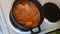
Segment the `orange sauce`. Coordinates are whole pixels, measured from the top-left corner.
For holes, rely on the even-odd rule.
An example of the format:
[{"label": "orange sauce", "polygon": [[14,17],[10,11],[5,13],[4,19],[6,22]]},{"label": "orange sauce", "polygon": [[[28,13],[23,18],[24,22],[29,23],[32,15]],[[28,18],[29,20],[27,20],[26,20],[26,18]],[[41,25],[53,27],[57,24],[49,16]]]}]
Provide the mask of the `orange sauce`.
[{"label": "orange sauce", "polygon": [[33,28],[37,26],[38,26],[38,25],[40,21],[40,13],[36,5],[31,2],[27,1],[20,1],[22,2],[18,2],[13,5],[13,10],[14,18],[16,19],[18,23],[23,25],[24,26],[28,28]]}]

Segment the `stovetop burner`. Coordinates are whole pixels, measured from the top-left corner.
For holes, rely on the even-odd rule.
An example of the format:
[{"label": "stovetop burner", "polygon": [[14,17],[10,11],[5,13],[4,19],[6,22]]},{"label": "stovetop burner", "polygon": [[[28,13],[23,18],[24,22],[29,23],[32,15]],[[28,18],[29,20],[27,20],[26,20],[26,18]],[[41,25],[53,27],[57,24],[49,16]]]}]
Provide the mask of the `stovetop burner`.
[{"label": "stovetop burner", "polygon": [[60,17],[59,18],[60,10],[59,8],[56,4],[49,2],[47,3],[46,3],[43,5],[45,16],[46,19],[48,19],[48,21],[53,22],[53,23],[59,21]]}]

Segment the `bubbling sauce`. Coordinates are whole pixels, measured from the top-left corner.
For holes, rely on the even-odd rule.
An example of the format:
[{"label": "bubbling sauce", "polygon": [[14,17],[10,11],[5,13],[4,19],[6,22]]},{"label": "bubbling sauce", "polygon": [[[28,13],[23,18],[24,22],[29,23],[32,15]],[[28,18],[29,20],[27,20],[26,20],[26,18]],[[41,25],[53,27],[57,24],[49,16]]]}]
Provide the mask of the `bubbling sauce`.
[{"label": "bubbling sauce", "polygon": [[37,26],[38,26],[38,25],[40,21],[40,13],[38,9],[35,4],[31,3],[33,2],[25,1],[19,1],[13,5],[13,13],[14,17],[18,23],[24,26],[25,27],[29,28],[33,28]]}]

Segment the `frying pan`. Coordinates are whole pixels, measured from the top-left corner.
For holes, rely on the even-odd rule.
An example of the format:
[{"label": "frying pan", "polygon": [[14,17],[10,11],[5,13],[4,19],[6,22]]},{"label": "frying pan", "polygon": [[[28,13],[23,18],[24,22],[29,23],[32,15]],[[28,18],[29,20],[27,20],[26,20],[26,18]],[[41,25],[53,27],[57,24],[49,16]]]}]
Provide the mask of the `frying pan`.
[{"label": "frying pan", "polygon": [[[31,33],[36,34],[39,33],[41,31],[40,25],[41,25],[44,19],[44,11],[43,11],[43,8],[42,5],[37,0],[27,0],[33,3],[36,5],[41,15],[41,17],[40,18],[42,18],[40,19],[40,22],[37,27],[38,27],[39,31],[36,32],[33,31],[34,28],[31,29],[31,28],[27,28],[22,25],[18,23],[17,23],[17,20],[14,18],[14,16],[13,16],[13,8],[11,9],[10,14],[9,16],[11,23],[15,27],[23,31],[31,31]],[[17,0],[13,3],[13,5],[17,2],[21,0]],[[13,6],[12,6],[13,7]],[[36,27],[35,28],[36,28]]]}]

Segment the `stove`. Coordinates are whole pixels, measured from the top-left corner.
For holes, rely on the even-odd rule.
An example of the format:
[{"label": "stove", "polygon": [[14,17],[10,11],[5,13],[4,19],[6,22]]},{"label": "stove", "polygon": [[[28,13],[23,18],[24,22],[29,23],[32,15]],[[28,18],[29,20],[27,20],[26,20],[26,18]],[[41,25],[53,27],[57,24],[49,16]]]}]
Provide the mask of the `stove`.
[{"label": "stove", "polygon": [[[11,22],[10,22],[9,14],[12,7],[13,2],[16,0],[6,0],[4,1],[4,0],[0,0],[0,9],[1,11],[0,11],[0,23],[2,23],[2,25],[0,25],[0,33],[1,31],[6,32],[2,34],[31,34],[31,32],[29,31],[28,32],[22,32],[21,30],[16,28],[11,24]],[[41,32],[39,34],[43,34],[60,28],[60,20],[58,22],[55,23],[50,22],[45,17],[43,23],[41,24]],[[43,7],[43,4],[45,4],[46,2],[51,2],[54,3],[59,6],[58,7],[60,7],[60,0],[38,0],[42,4]],[[37,28],[35,28],[35,31],[37,30]],[[1,22],[1,21],[3,21]],[[2,25],[4,25],[2,26]],[[3,28],[2,27],[3,27]]]}]

